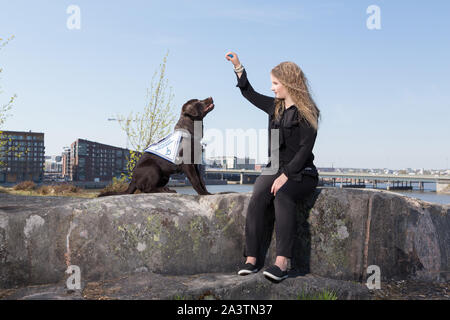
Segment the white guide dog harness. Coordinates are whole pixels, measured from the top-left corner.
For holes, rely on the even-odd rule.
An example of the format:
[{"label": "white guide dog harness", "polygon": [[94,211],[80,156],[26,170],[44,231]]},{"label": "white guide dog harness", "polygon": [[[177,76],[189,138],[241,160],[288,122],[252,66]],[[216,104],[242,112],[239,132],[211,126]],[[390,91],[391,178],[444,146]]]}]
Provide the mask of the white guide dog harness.
[{"label": "white guide dog harness", "polygon": [[153,144],[152,144],[145,149],[144,152],[152,153],[161,157],[175,164],[179,163],[179,159],[178,155],[180,146],[180,142],[183,137],[188,138],[192,137],[186,130],[182,130],[178,129],[164,138]]}]

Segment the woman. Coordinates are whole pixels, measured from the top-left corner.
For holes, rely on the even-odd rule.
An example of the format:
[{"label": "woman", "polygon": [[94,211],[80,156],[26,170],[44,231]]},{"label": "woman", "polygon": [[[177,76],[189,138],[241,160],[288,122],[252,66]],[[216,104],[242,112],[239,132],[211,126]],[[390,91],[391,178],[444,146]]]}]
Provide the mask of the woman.
[{"label": "woman", "polygon": [[[246,275],[257,272],[263,266],[264,260],[262,244],[264,229],[264,214],[268,206],[274,201],[275,215],[276,249],[277,256],[275,264],[265,270],[264,275],[269,278],[280,281],[288,277],[288,261],[293,255],[293,247],[296,229],[296,202],[306,197],[314,191],[318,183],[318,175],[316,167],[313,163],[314,157],[312,152],[317,134],[320,112],[310,95],[307,80],[301,69],[294,62],[282,62],[271,70],[272,90],[275,94],[275,98],[263,95],[254,91],[247,78],[246,71],[240,62],[236,53],[228,52],[225,58],[233,63],[238,82],[236,86],[240,88],[242,95],[254,105],[269,115],[269,129],[279,129],[279,168],[277,173],[272,175],[260,175],[255,182],[246,217],[244,257],[246,261],[237,274]],[[269,132],[269,149],[270,147],[270,130]],[[272,160],[267,166],[271,166]]]}]

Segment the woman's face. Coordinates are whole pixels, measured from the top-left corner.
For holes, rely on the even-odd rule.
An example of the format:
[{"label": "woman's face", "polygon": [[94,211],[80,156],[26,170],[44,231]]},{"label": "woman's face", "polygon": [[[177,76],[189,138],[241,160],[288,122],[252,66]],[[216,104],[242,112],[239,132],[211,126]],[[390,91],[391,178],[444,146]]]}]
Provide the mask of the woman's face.
[{"label": "woman's face", "polygon": [[279,80],[271,74],[270,74],[272,85],[271,90],[275,93],[275,97],[281,99],[285,99],[288,95],[288,93],[285,87],[281,84]]}]

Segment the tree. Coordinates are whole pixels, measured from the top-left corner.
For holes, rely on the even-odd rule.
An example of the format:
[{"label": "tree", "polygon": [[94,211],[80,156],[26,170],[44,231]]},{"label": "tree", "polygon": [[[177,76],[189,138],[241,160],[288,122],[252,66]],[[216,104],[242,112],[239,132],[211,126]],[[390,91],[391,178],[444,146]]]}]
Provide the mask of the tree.
[{"label": "tree", "polygon": [[[11,151],[16,151],[17,148],[13,146],[7,146],[9,140],[4,137],[2,129],[3,125],[6,121],[7,117],[9,116],[8,113],[11,109],[14,101],[18,96],[14,95],[8,99],[6,103],[0,102],[0,167],[4,166],[5,162],[1,159],[4,157]],[[7,41],[0,38],[0,50],[4,48],[15,36],[11,36]],[[3,93],[0,84],[0,98]],[[0,65],[0,75],[3,70]],[[17,155],[20,156],[21,154]]]},{"label": "tree", "polygon": [[131,179],[133,170],[137,162],[144,151],[149,145],[160,140],[171,132],[171,128],[175,121],[175,117],[171,103],[173,98],[172,87],[170,87],[170,92],[166,93],[167,85],[167,81],[165,78],[165,72],[168,53],[167,52],[160,67],[160,72],[157,83],[155,81],[157,74],[156,70],[153,75],[150,89],[147,89],[147,93],[145,106],[142,112],[131,113],[126,117],[122,115],[117,115],[116,117],[122,129],[126,134],[132,149],[128,159],[126,179]]}]

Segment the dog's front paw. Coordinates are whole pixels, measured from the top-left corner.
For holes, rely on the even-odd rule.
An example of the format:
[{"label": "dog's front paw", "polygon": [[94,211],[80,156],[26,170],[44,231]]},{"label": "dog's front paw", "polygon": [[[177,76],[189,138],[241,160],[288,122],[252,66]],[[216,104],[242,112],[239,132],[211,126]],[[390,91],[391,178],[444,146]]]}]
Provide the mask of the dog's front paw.
[{"label": "dog's front paw", "polygon": [[170,187],[164,187],[163,190],[164,192],[171,193],[177,193],[177,191],[169,188]]}]

